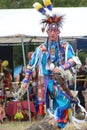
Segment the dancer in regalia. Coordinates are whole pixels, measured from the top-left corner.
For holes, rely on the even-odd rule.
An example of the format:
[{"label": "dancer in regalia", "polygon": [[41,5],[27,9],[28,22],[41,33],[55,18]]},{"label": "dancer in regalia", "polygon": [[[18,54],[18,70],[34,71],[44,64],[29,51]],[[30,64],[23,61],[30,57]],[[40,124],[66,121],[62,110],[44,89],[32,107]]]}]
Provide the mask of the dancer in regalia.
[{"label": "dancer in regalia", "polygon": [[[56,120],[58,125],[58,129],[63,129],[70,120],[71,110],[71,104],[72,102],[76,102],[71,92],[69,91],[67,82],[71,75],[69,70],[74,66],[78,65],[76,66],[80,67],[81,65],[81,63],[78,57],[75,56],[73,49],[69,43],[67,42],[61,41],[59,37],[61,27],[62,27],[63,20],[64,16],[62,15],[57,14],[53,13],[53,9],[51,1],[47,0],[43,0],[45,7],[45,8],[39,3],[37,2],[32,5],[42,14],[44,18],[42,20],[43,27],[42,30],[44,32],[46,30],[48,37],[46,41],[36,48],[36,49],[32,55],[31,59],[27,67],[25,78],[23,79],[23,83],[20,90],[17,94],[19,94],[25,88],[27,88],[29,82],[29,78],[35,68],[38,68],[38,75],[39,79],[38,84],[38,99],[40,112],[43,111],[43,106],[46,106],[46,110],[47,110],[54,116]],[[50,112],[50,100],[49,95],[53,101],[53,105]],[[50,13],[47,12],[47,8],[50,12]]]}]

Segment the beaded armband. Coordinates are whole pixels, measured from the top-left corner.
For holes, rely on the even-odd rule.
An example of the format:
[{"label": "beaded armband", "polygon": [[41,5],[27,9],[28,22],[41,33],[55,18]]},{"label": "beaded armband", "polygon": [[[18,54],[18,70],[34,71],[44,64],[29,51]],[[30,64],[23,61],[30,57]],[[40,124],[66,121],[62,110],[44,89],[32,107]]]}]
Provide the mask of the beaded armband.
[{"label": "beaded armband", "polygon": [[69,61],[68,61],[63,65],[61,65],[61,68],[64,70],[66,70],[72,67],[73,65],[73,63]]},{"label": "beaded armband", "polygon": [[23,80],[24,83],[28,83],[29,82],[29,78],[32,72],[32,71],[28,69],[29,70],[26,70],[25,78]]}]

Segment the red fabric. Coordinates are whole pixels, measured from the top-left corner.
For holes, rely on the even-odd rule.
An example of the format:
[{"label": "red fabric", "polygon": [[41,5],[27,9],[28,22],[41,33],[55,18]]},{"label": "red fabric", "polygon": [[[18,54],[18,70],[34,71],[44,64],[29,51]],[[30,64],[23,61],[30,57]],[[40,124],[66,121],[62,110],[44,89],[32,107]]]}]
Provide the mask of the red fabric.
[{"label": "red fabric", "polygon": [[[21,103],[21,110],[26,110],[24,109],[28,110],[28,101],[26,100],[24,101],[14,101],[8,102],[8,106],[6,108],[6,115],[10,116],[12,120],[17,111],[17,104],[20,103]],[[34,105],[33,102],[30,102],[30,110],[35,116],[36,114],[36,110]]]},{"label": "red fabric", "polygon": [[32,94],[29,95],[30,101],[32,99],[34,95]]},{"label": "red fabric", "polygon": [[58,122],[62,122],[67,123],[68,121],[69,116],[68,111],[69,110],[65,110],[63,115],[61,119],[58,119]]},{"label": "red fabric", "polygon": [[45,114],[44,111],[44,103],[40,104],[39,103],[39,108],[38,115],[44,115]]},{"label": "red fabric", "polygon": [[[26,101],[22,101],[21,103],[23,111],[25,109],[29,110],[28,109],[28,101],[24,100]],[[30,102],[30,111],[34,114],[36,115],[36,110],[33,102]]]}]

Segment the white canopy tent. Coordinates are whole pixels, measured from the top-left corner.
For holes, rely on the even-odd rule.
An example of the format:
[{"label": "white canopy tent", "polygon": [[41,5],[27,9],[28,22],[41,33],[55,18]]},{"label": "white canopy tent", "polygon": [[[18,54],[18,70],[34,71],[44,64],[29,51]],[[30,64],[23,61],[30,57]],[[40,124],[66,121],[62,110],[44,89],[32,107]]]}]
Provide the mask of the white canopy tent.
[{"label": "white canopy tent", "polygon": [[[46,33],[42,33],[41,30],[42,24],[41,26],[40,21],[43,16],[38,12],[34,9],[1,9],[0,12],[0,43],[12,43],[21,42],[20,36],[21,37],[23,37],[24,41],[28,41],[32,38],[36,38],[35,39],[42,37],[46,37],[47,36]],[[60,36],[63,37],[73,37],[86,36],[87,34],[87,27],[86,29],[87,23],[87,7],[76,7],[74,8],[54,8],[53,12],[58,12],[60,14],[64,14],[65,16],[64,22],[63,25],[63,29],[62,27],[61,32]]]}]

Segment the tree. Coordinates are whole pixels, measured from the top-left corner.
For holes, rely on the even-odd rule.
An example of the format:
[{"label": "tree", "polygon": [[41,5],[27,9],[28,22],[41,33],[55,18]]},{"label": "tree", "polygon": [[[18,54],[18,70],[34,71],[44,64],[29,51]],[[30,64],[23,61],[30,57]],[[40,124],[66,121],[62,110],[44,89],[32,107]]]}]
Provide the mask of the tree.
[{"label": "tree", "polygon": [[[42,4],[43,4],[42,0],[0,0],[0,9],[10,9],[15,8],[13,9],[24,8],[32,8],[33,3],[37,1],[41,3]],[[52,0],[53,6],[56,7],[87,7],[87,0],[79,0],[81,1],[77,0],[70,0],[72,1],[68,0],[60,0],[62,1],[56,0]]]},{"label": "tree", "polygon": [[87,50],[85,51],[79,52],[79,54],[78,55],[83,65],[84,63],[85,65],[85,60],[87,56]]}]

